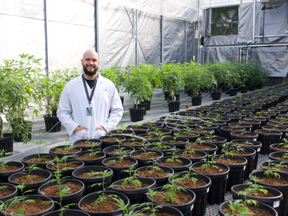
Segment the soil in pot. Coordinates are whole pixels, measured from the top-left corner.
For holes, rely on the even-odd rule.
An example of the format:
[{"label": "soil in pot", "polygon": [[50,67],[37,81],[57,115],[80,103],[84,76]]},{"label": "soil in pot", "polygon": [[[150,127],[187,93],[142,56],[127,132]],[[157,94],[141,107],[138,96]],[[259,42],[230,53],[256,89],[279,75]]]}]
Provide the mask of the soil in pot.
[{"label": "soil in pot", "polygon": [[83,151],[86,150],[93,148],[100,148],[102,144],[102,141],[99,139],[82,139],[80,140],[79,140],[73,143],[74,146],[77,146],[81,147]]},{"label": "soil in pot", "polygon": [[5,202],[5,201],[10,199],[16,196],[17,196],[18,189],[17,188],[15,185],[8,183],[0,183],[0,201]]}]

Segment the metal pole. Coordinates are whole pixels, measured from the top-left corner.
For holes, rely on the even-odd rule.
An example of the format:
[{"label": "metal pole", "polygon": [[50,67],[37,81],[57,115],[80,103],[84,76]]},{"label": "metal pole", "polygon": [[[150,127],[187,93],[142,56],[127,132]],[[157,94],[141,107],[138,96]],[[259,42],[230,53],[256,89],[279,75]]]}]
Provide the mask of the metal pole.
[{"label": "metal pole", "polygon": [[135,65],[138,65],[138,9],[136,9],[136,13],[135,26]]},{"label": "metal pole", "polygon": [[240,62],[240,47],[238,47],[237,60],[237,62]]},{"label": "metal pole", "polygon": [[99,56],[100,49],[99,48],[99,15],[98,17],[99,13],[99,7],[98,0],[94,0],[94,21],[95,29],[94,27],[95,31],[95,49]]},{"label": "metal pole", "polygon": [[256,1],[258,0],[253,0],[253,11],[252,26],[252,42],[254,45],[255,41],[255,30],[256,16]]},{"label": "metal pole", "polygon": [[163,65],[164,61],[164,17],[165,16],[161,15],[161,52],[160,50],[161,54],[161,60],[160,60]]},{"label": "metal pole", "polygon": [[46,66],[45,68],[46,72],[46,76],[48,76],[49,67],[48,54],[48,26],[47,9],[47,2],[48,1],[44,0],[44,24],[45,22],[44,26],[45,42],[45,62]]},{"label": "metal pole", "polygon": [[[199,34],[200,30],[200,0],[198,0],[198,21],[197,28],[198,32],[197,30],[198,34],[198,49],[197,58],[197,62],[201,62],[200,57],[200,32]],[[211,2],[210,0],[210,4],[211,6]]]},{"label": "metal pole", "polygon": [[184,21],[185,24],[184,25],[185,41],[184,50],[184,62],[187,62],[187,21]]}]

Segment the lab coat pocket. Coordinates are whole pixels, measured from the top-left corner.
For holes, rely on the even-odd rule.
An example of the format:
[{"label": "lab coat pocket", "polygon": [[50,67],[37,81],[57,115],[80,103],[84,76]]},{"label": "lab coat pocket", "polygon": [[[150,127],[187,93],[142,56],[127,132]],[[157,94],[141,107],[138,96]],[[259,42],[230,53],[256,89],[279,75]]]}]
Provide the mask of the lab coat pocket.
[{"label": "lab coat pocket", "polygon": [[108,92],[103,90],[103,91],[100,92],[101,97],[100,98],[99,103],[102,104],[108,104],[109,100],[110,97]]},{"label": "lab coat pocket", "polygon": [[95,130],[93,134],[93,138],[95,139],[99,139],[101,137],[106,135],[106,132],[104,130],[100,129],[96,130]]}]

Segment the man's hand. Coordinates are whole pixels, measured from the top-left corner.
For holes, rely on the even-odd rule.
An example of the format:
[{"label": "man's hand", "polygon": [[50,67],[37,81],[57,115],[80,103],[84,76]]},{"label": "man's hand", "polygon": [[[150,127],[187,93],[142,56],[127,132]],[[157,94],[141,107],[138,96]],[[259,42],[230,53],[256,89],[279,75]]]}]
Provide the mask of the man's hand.
[{"label": "man's hand", "polygon": [[77,126],[74,130],[74,132],[78,132],[84,130],[84,129],[87,130],[89,129],[86,127],[81,127]]},{"label": "man's hand", "polygon": [[106,132],[107,132],[105,128],[102,126],[98,126],[97,128],[96,126],[96,130],[100,129]]}]

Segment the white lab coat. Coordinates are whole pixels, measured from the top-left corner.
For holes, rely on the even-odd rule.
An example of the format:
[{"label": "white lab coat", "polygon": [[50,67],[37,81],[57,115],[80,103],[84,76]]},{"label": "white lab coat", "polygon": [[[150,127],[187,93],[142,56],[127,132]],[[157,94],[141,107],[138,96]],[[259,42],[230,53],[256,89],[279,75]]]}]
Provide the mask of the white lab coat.
[{"label": "white lab coat", "polygon": [[[92,116],[86,116],[86,107],[89,107],[89,102],[86,95],[82,79],[82,73],[80,76],[67,83],[61,95],[57,112],[57,116],[68,132],[70,137],[70,143],[73,143],[79,139],[94,138],[94,139],[106,135],[106,132],[95,128],[102,125],[108,132],[115,128],[121,119],[123,114],[123,108],[120,97],[113,83],[99,74],[99,76],[93,98],[91,102],[92,112]],[[89,130],[83,130],[76,133],[72,131],[78,126],[82,127],[86,126]],[[90,97],[92,90],[85,81],[85,83]],[[111,111],[109,115],[109,110]]]}]

